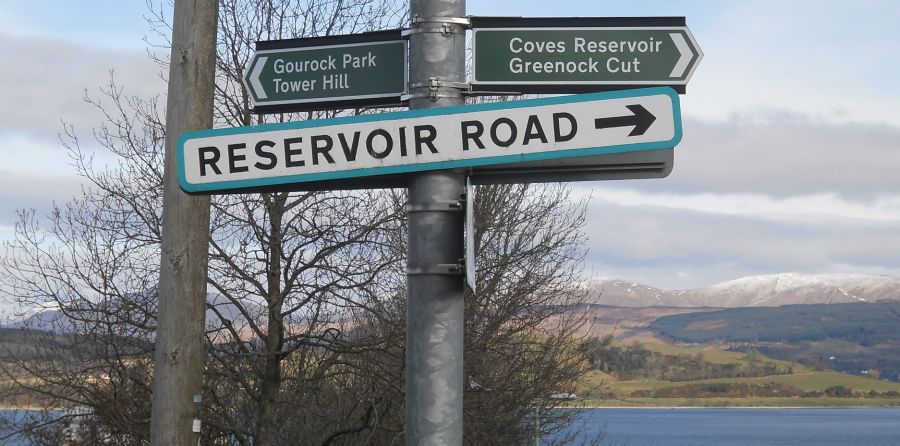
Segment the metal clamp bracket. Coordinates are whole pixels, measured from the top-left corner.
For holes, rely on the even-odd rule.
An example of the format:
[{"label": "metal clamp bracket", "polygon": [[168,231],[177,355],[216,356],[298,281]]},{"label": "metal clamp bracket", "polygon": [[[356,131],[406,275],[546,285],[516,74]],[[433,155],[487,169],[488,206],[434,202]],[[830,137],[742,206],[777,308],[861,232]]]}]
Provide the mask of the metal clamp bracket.
[{"label": "metal clamp bracket", "polygon": [[435,202],[419,203],[411,203],[407,204],[407,213],[426,212],[459,212],[464,209],[464,205],[462,201],[433,201]]},{"label": "metal clamp bracket", "polygon": [[443,80],[434,77],[430,77],[428,82],[410,83],[409,88],[427,88],[431,89],[442,88],[453,88],[463,90],[467,90],[471,88],[470,84],[466,82],[459,82]]},{"label": "metal clamp bracket", "polygon": [[414,83],[409,85],[409,90],[419,90],[419,91],[401,96],[401,100],[405,101],[416,98],[430,98],[433,102],[440,98],[459,98],[472,88],[468,82],[461,82],[442,80],[435,77],[430,77],[427,83]]},{"label": "metal clamp bracket", "polygon": [[520,96],[524,93],[520,92],[510,91],[509,92],[497,91],[476,91],[471,89],[478,87],[476,86],[470,86],[470,91],[464,91],[463,94],[474,97],[475,96]]},{"label": "metal clamp bracket", "polygon": [[[417,15],[411,19],[412,28],[401,31],[401,36],[407,36],[412,34],[427,33],[438,33],[447,36],[454,34],[465,34],[465,30],[471,28],[471,20],[467,17],[421,17]],[[422,24],[428,24],[423,27]]]},{"label": "metal clamp bracket", "polygon": [[464,260],[460,259],[457,264],[443,264],[421,265],[407,265],[407,275],[463,275],[465,270]]},{"label": "metal clamp bracket", "polygon": [[427,91],[429,92],[407,94],[401,96],[401,101],[407,101],[411,99],[422,98],[429,98],[433,101],[435,101],[439,98],[459,98],[461,94],[457,93],[452,94],[448,93],[440,93],[436,91]]},{"label": "metal clamp bracket", "polygon": [[441,17],[437,16],[429,17],[423,17],[418,15],[414,15],[411,20],[411,24],[414,25],[421,23],[444,23],[460,25],[467,28],[471,27],[471,21],[469,17]]}]

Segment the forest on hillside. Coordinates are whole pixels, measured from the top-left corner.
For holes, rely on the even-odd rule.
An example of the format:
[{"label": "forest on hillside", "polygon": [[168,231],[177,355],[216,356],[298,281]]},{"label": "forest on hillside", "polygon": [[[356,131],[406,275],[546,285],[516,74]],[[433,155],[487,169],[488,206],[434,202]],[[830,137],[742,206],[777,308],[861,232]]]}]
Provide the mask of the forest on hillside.
[{"label": "forest on hillside", "polygon": [[725,309],[711,312],[691,313],[660,317],[652,325],[653,329],[665,336],[682,342],[705,343],[714,341],[733,342],[783,342],[792,343],[836,338],[853,341],[865,346],[870,346],[884,342],[900,340],[900,303],[872,303],[868,304],[835,304],[789,305],[778,307],[752,307]]}]

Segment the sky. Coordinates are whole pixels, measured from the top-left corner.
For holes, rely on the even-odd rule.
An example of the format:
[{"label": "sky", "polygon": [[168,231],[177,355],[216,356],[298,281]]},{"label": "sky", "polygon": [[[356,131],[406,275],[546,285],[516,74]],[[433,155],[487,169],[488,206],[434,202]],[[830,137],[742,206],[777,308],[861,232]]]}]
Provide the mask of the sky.
[{"label": "sky", "polygon": [[[586,272],[589,276],[624,279],[669,289],[695,288],[747,276],[788,272],[815,273],[856,273],[900,276],[900,45],[896,24],[900,19],[900,2],[890,0],[830,1],[603,1],[469,0],[468,14],[534,17],[598,16],[683,16],[705,55],[681,98],[684,138],[675,150],[675,168],[667,179],[572,183],[575,197],[591,197],[588,207]],[[0,75],[0,156],[0,240],[12,238],[16,209],[36,209],[39,214],[71,197],[80,184],[58,136],[65,123],[73,125],[87,149],[94,147],[90,135],[102,117],[82,99],[105,85],[111,72],[129,95],[165,95],[165,85],[147,54],[148,10],[144,0],[41,1],[8,1],[0,3],[0,49],[5,56]]]}]

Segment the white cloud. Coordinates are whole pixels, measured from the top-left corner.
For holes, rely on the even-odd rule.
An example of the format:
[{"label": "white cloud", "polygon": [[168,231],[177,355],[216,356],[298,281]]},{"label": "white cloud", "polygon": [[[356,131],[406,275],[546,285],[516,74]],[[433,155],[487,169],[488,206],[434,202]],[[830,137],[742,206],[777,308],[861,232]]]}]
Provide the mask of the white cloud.
[{"label": "white cloud", "polygon": [[641,182],[629,182],[627,187],[656,192],[733,194],[760,194],[777,197],[836,194],[846,199],[871,201],[900,192],[900,126],[861,124],[833,124],[790,113],[772,110],[762,113],[734,114],[728,120],[712,122],[688,118],[684,123],[684,139],[675,150],[675,162],[672,174],[667,179]]},{"label": "white cloud", "polygon": [[900,85],[895,80],[900,64],[896,56],[900,51],[900,42],[893,31],[900,14],[900,3],[888,1],[841,2],[837,1],[758,1],[730,2],[727,8],[719,8],[713,20],[705,20],[694,32],[706,55],[689,87],[689,94],[685,98],[686,110],[711,120],[738,110],[769,108],[779,108],[818,117],[833,122],[864,122],[900,124]]},{"label": "white cloud", "polygon": [[589,209],[587,232],[589,236],[587,266],[589,271],[608,277],[616,277],[668,288],[692,288],[749,275],[792,271],[818,273],[831,272],[853,272],[900,275],[900,259],[896,255],[896,247],[900,245],[900,222],[851,219],[829,216],[799,220],[759,217],[754,212],[746,213],[708,212],[706,205],[667,203],[660,197],[652,198],[640,206],[622,204],[620,199],[603,201],[604,193],[597,191]]},{"label": "white cloud", "polygon": [[152,96],[164,91],[165,85],[159,76],[160,69],[140,50],[125,51],[113,50],[103,50],[81,46],[68,41],[50,38],[28,37],[17,37],[0,33],[0,49],[9,63],[4,65],[3,80],[0,84],[0,97],[4,98],[6,106],[0,108],[0,133],[14,133],[47,140],[54,140],[62,129],[61,120],[87,130],[98,125],[102,116],[83,100],[86,91],[96,98],[98,88],[108,85],[111,71],[115,71],[115,79],[126,95]]},{"label": "white cloud", "polygon": [[675,172],[667,179],[577,184],[576,194],[593,196],[590,208],[588,270],[599,275],[628,279],[668,288],[692,288],[749,275],[793,271],[817,273],[846,272],[900,275],[900,261],[895,254],[900,242],[900,163],[900,129],[893,126],[833,124],[789,113],[767,112],[716,122],[690,120],[686,123],[685,140],[676,150]]},{"label": "white cloud", "polygon": [[[40,217],[47,215],[54,205],[61,205],[77,195],[81,191],[82,179],[71,174],[67,175],[55,174],[50,175],[31,172],[24,173],[0,169],[0,226],[12,226],[17,220],[16,211],[34,209]],[[10,235],[10,231],[0,231],[0,239],[4,239],[2,235]]]},{"label": "white cloud", "polygon": [[580,183],[574,186],[577,195],[591,195],[587,229],[589,237],[587,267],[589,273],[638,281],[651,285],[675,289],[695,288],[748,275],[793,271],[815,273],[844,272],[900,275],[900,261],[895,250],[900,244],[900,138],[900,126],[835,123],[787,112],[770,110],[762,113],[734,114],[727,119],[715,121],[688,119],[685,123],[685,140],[676,150],[674,171],[667,179]]},{"label": "white cloud", "polygon": [[[93,48],[125,49],[138,50],[143,49],[144,45],[143,38],[147,33],[149,26],[145,18],[148,12],[146,0],[94,0],[83,2],[73,2],[69,0],[44,0],[40,2],[12,1],[0,3],[0,27],[5,33],[22,37],[45,39],[50,38],[78,43],[82,46]],[[149,2],[156,8],[165,7],[169,10],[167,16],[171,16],[171,8],[167,3]]]},{"label": "white cloud", "polygon": [[0,242],[7,240],[11,240],[15,233],[15,229],[14,225],[4,223],[0,222]]},{"label": "white cloud", "polygon": [[595,200],[601,200],[619,206],[651,206],[680,209],[706,213],[748,217],[774,221],[815,222],[825,218],[848,220],[868,220],[900,224],[900,195],[882,196],[872,202],[854,202],[843,199],[835,193],[788,197],[779,199],[757,194],[716,194],[712,193],[694,194],[646,193],[635,190],[594,188],[592,195]]},{"label": "white cloud", "polygon": [[[895,80],[900,64],[900,41],[895,35],[900,3],[885,0],[856,2],[759,0],[751,2],[652,0],[643,2],[576,0],[555,5],[552,11],[538,2],[519,2],[513,14],[525,16],[684,15],[706,55],[682,98],[686,137],[676,150],[675,170],[668,179],[599,183],[587,225],[590,237],[589,268],[595,273],[673,288],[689,288],[752,274],[785,272],[858,272],[900,275],[900,191],[900,83]],[[0,175],[0,239],[9,238],[14,209],[36,207],[45,211],[53,201],[62,202],[78,191],[79,184],[56,137],[64,119],[85,134],[102,120],[98,113],[82,102],[83,94],[106,84],[110,68],[129,94],[148,96],[165,91],[157,68],[143,52],[146,25],[136,16],[145,12],[141,0],[74,3],[58,0],[42,3],[0,4],[0,46],[5,58],[0,92],[7,106],[0,108],[0,155],[5,156]],[[470,14],[506,14],[510,2],[487,0],[470,6]]]},{"label": "white cloud", "polygon": [[895,0],[866,0],[851,2],[836,0],[757,0],[740,2],[715,0],[611,0],[600,3],[595,0],[575,0],[554,3],[551,7],[536,1],[515,2],[513,9],[506,0],[485,0],[469,5],[470,13],[488,15],[520,15],[525,17],[570,16],[683,16],[705,55],[688,86],[688,94],[682,97],[685,113],[708,120],[720,120],[735,112],[775,108],[817,117],[830,122],[864,122],[900,125],[900,82],[896,81],[900,66],[900,40],[896,36],[896,25],[900,17],[900,3]]},{"label": "white cloud", "polygon": [[0,146],[5,159],[0,169],[13,175],[30,176],[47,178],[55,176],[72,175],[75,171],[71,159],[61,141],[48,139],[38,138],[28,135],[0,132]]}]

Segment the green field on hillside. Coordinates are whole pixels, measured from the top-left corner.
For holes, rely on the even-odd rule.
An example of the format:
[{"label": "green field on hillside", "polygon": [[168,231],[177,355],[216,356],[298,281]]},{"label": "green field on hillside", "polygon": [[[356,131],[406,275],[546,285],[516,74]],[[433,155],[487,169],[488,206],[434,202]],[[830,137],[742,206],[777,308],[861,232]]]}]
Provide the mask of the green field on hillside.
[{"label": "green field on hillside", "polygon": [[[747,364],[749,360],[747,354],[748,353],[728,351],[710,347],[689,346],[682,346],[670,344],[656,343],[641,344],[644,349],[666,355],[696,356],[698,354],[702,354],[705,361],[717,364]],[[800,365],[787,361],[775,360],[770,358],[766,358],[766,362],[781,367],[791,367],[803,369]]]},{"label": "green field on hillside", "polygon": [[[706,407],[735,406],[808,406],[812,407],[831,406],[900,406],[900,383],[827,370],[816,370],[789,362],[770,359],[757,353],[742,353],[697,346],[680,346],[668,344],[645,344],[638,348],[668,357],[693,358],[702,357],[706,362],[720,365],[735,364],[744,366],[752,362],[756,364],[770,364],[779,370],[791,370],[792,372],[773,375],[672,381],[652,378],[632,379],[618,379],[615,372],[607,373],[593,369],[579,380],[576,390],[582,402],[592,405],[615,406],[697,406]],[[709,391],[722,392],[722,397],[709,397]],[[685,362],[674,360],[673,365]]]},{"label": "green field on hillside", "polygon": [[[790,375],[777,375],[761,377],[716,379],[676,382],[654,380],[628,381],[613,381],[607,377],[605,383],[610,390],[621,392],[625,394],[638,390],[656,390],[666,387],[675,387],[693,384],[748,383],[752,384],[779,383],[793,386],[806,391],[823,391],[830,387],[837,386],[844,386],[854,391],[865,392],[875,391],[880,392],[895,391],[900,392],[900,383],[878,380],[831,371],[812,371],[803,373]],[[591,383],[598,383],[598,374],[585,379]]]},{"label": "green field on hillside", "polygon": [[896,407],[900,406],[900,399],[829,398],[629,398],[627,399],[591,399],[574,402],[570,405],[584,407]]}]

